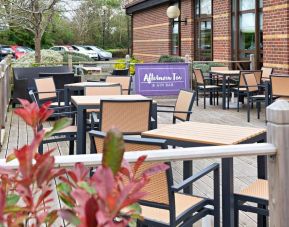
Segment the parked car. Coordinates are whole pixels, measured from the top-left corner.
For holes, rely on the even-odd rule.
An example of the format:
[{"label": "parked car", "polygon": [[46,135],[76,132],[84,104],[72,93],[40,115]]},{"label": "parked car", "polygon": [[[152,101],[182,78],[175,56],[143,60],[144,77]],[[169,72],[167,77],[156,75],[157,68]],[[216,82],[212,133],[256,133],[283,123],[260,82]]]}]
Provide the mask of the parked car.
[{"label": "parked car", "polygon": [[89,57],[94,60],[98,60],[99,58],[98,53],[92,50],[87,50],[85,47],[77,45],[72,45],[72,49],[73,48],[75,52],[83,54]]},{"label": "parked car", "polygon": [[104,50],[98,47],[89,45],[90,46],[84,46],[87,50],[91,50],[96,52],[98,55],[99,56],[98,60],[108,60],[112,59],[112,53]]},{"label": "parked car", "polygon": [[7,55],[12,54],[14,56],[15,56],[14,52],[10,46],[6,45],[0,45],[0,61],[6,57]]},{"label": "parked car", "polygon": [[11,48],[14,52],[15,54],[15,58],[18,59],[30,52],[33,51],[31,48],[21,46],[13,45],[12,44]]},{"label": "parked car", "polygon": [[64,45],[62,46],[54,46],[50,48],[52,50],[63,53],[66,52],[74,52],[74,48],[71,48],[73,47],[68,45]]}]

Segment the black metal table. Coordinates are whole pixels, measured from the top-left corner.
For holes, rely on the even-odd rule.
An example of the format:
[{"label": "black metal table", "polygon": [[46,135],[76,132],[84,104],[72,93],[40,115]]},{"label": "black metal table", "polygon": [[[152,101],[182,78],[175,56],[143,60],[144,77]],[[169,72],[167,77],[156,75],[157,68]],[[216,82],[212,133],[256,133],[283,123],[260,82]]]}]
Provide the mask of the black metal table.
[{"label": "black metal table", "polygon": [[[185,122],[141,133],[143,137],[165,139],[168,145],[183,147],[197,147],[206,146],[223,145],[246,144],[258,142],[265,142],[266,138],[266,130],[264,129],[234,126],[194,122]],[[222,191],[223,221],[223,226],[228,227],[234,226],[234,195],[233,172],[233,158],[222,158]],[[266,179],[267,173],[266,157],[262,156],[258,156],[257,160],[258,164],[258,178]],[[183,168],[183,178],[185,179],[192,175],[193,165],[192,161],[184,161]],[[192,193],[192,187],[184,191],[187,193]]]},{"label": "black metal table", "polygon": [[[77,145],[77,149],[76,153],[79,154],[86,154],[86,113],[88,109],[99,109],[100,105],[100,100],[103,99],[108,99],[129,100],[141,100],[148,99],[147,97],[140,95],[110,95],[108,96],[72,96],[71,99],[71,103],[76,107],[77,111],[77,139],[76,141]],[[152,118],[155,119],[155,123],[153,124],[157,124],[157,103],[153,101],[152,108]]]}]

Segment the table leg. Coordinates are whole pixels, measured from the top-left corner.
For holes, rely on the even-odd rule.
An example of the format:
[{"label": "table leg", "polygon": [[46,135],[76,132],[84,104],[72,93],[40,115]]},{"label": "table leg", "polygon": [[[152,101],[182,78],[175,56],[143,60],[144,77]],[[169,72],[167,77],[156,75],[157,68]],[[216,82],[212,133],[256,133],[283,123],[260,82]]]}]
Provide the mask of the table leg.
[{"label": "table leg", "polygon": [[86,110],[82,108],[78,108],[77,113],[77,149],[76,153],[79,154],[86,154]]},{"label": "table leg", "polygon": [[270,101],[269,100],[269,83],[267,82],[265,82],[265,107],[267,107],[268,106]]},{"label": "table leg", "polygon": [[[213,94],[211,89],[210,92],[210,105],[213,105],[213,98],[212,100],[213,96],[212,98]],[[210,85],[213,85],[212,76],[212,74],[209,74],[210,81]]]},{"label": "table leg", "polygon": [[225,111],[226,107],[226,81],[227,79],[225,75],[223,75],[222,82],[222,107]]},{"label": "table leg", "polygon": [[230,227],[234,226],[234,196],[233,167],[233,158],[223,158],[222,161],[222,205],[223,223],[223,227]]},{"label": "table leg", "polygon": [[65,87],[64,88],[64,98],[65,106],[68,106],[69,104],[69,97],[68,99],[69,88]]},{"label": "table leg", "polygon": [[[193,161],[183,161],[183,180],[185,180],[190,177],[192,176],[193,170]],[[184,189],[184,193],[187,194],[192,194],[193,192],[193,188],[191,184],[189,187],[188,185],[188,187]]]},{"label": "table leg", "polygon": [[157,127],[157,103],[154,103],[153,101],[152,106],[152,112],[151,110],[152,114],[152,117],[155,121],[153,126],[152,124],[152,129],[156,129]]}]

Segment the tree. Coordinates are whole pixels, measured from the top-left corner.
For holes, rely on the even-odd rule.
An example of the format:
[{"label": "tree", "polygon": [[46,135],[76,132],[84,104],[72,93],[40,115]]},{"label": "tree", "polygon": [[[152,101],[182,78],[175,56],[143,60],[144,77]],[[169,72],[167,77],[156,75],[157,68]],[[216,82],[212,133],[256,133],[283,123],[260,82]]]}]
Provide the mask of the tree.
[{"label": "tree", "polygon": [[41,60],[41,41],[44,33],[47,27],[51,21],[53,16],[58,9],[58,5],[62,0],[0,0],[1,5],[3,8],[3,13],[2,18],[8,22],[10,28],[16,26],[21,27],[33,33],[34,37],[35,51],[35,62],[40,64]]}]

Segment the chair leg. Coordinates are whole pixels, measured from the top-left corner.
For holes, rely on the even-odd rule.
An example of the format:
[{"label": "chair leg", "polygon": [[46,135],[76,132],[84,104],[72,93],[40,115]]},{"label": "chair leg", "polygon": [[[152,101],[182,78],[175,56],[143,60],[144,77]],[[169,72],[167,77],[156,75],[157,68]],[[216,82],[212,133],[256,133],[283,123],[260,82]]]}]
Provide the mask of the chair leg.
[{"label": "chair leg", "polygon": [[238,204],[238,200],[235,200],[234,209],[234,227],[239,227],[239,215]]},{"label": "chair leg", "polygon": [[249,92],[247,95],[247,122],[250,122],[250,112],[251,102]]},{"label": "chair leg", "polygon": [[204,88],[204,109],[206,109],[206,92]]},{"label": "chair leg", "polygon": [[258,101],[256,102],[257,114],[257,118],[260,119],[261,103]]},{"label": "chair leg", "polygon": [[217,88],[217,105],[219,105],[219,92]]},{"label": "chair leg", "polygon": [[230,94],[231,92],[229,87],[227,88],[228,92],[227,105],[227,109],[229,109],[230,99]]},{"label": "chair leg", "polygon": [[240,104],[239,106],[240,100],[239,101],[240,96],[239,91],[237,93],[237,112],[239,112],[240,108]]},{"label": "chair leg", "polygon": [[72,141],[69,141],[69,155],[74,155],[74,140],[70,140]]},{"label": "chair leg", "polygon": [[197,87],[196,92],[196,97],[197,107],[199,104],[199,89]]}]

